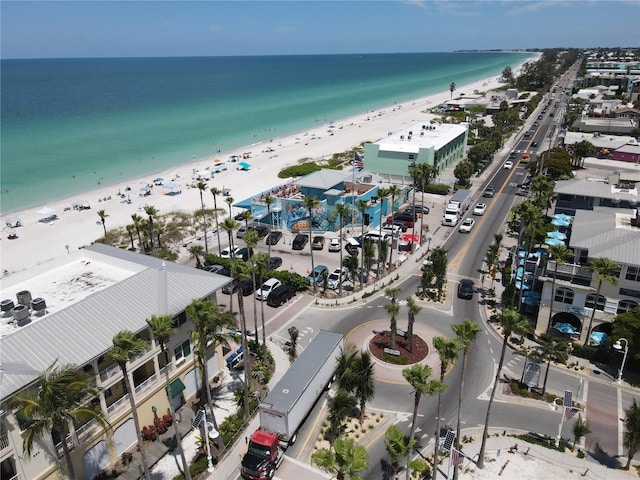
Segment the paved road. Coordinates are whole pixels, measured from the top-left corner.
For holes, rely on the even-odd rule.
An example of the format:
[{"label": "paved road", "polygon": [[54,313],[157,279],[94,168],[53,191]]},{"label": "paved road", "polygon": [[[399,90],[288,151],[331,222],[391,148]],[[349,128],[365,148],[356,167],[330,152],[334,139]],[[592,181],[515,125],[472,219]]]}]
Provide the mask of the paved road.
[{"label": "paved road", "polygon": [[587,396],[587,416],[592,432],[586,439],[586,446],[588,450],[595,453],[597,457],[602,457],[601,461],[606,464],[609,458],[614,465],[615,463],[614,459],[622,452],[618,452],[618,431],[622,426],[618,414],[618,391],[617,384],[609,385],[598,382],[589,382]]}]

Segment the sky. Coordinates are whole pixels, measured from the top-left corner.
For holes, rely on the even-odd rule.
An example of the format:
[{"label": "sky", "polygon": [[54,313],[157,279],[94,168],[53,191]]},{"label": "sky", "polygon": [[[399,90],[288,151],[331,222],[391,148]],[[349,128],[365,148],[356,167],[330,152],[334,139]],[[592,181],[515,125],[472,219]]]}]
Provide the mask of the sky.
[{"label": "sky", "polygon": [[624,47],[640,47],[640,0],[551,0],[537,1],[515,0],[406,0],[382,1],[346,0],[250,1],[15,1],[1,0],[0,5],[0,55],[4,58],[137,57],[257,55],[422,52],[447,52],[457,50]]}]

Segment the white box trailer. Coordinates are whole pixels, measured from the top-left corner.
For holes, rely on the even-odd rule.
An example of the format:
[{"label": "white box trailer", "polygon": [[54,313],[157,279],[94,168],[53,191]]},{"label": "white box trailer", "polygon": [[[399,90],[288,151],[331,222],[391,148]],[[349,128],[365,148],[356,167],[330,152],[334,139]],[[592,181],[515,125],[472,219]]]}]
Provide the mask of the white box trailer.
[{"label": "white box trailer", "polygon": [[259,404],[260,429],[277,434],[280,441],[286,444],[294,444],[299,428],[317,400],[330,383],[334,375],[343,340],[343,335],[336,333],[320,330],[263,401]]}]

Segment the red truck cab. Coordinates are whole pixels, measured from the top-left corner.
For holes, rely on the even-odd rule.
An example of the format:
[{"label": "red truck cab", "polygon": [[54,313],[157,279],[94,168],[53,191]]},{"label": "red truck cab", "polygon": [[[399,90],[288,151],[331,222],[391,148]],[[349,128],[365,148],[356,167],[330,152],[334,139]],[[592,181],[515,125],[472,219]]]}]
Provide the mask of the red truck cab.
[{"label": "red truck cab", "polygon": [[251,480],[267,480],[273,477],[276,469],[284,459],[284,453],[280,447],[280,443],[277,435],[263,430],[257,429],[250,438],[247,452],[244,456],[241,463],[241,475],[244,479]]}]

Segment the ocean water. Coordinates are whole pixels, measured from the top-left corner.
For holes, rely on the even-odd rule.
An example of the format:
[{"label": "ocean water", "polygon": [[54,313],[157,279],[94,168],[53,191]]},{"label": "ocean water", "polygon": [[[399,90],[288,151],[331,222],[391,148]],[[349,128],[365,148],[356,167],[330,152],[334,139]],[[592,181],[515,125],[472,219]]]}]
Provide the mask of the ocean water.
[{"label": "ocean water", "polygon": [[507,66],[513,67],[534,55],[528,53],[487,52],[483,53],[448,53],[224,57],[80,59],[1,60],[0,157],[1,214],[43,205],[50,201],[95,189],[98,184],[113,184],[178,165],[192,163],[193,159],[232,151],[243,146],[283,136],[355,114],[447,90],[451,82],[462,85],[498,74]]}]

